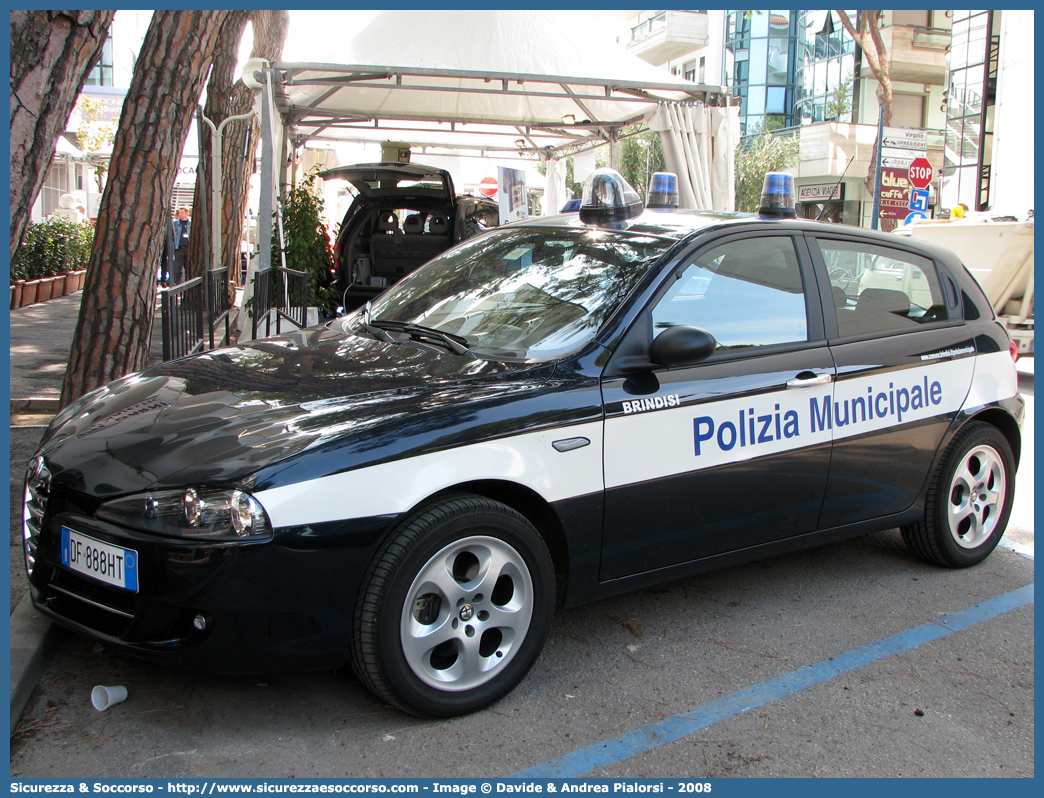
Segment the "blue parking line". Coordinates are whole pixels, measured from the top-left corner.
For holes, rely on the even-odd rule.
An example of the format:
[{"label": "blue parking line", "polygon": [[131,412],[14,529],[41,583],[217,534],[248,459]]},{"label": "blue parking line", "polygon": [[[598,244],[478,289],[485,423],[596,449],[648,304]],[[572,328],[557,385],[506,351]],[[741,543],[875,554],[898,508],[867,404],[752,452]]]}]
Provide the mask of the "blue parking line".
[{"label": "blue parking line", "polygon": [[720,722],[893,655],[901,653],[1024,606],[1034,603],[1034,584],[1024,587],[922,625],[756,685],[738,691],[652,725],[643,727],[516,773],[510,778],[559,778],[584,776],[599,767],[611,765],[671,742]]}]

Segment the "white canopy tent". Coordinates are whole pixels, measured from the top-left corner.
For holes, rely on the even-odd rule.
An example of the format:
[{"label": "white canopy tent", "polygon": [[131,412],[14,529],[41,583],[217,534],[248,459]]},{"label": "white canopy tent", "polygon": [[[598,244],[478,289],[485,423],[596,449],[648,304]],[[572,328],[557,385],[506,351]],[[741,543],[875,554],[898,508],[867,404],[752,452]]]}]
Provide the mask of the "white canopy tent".
[{"label": "white canopy tent", "polygon": [[[325,45],[317,35],[313,61],[247,62],[243,81],[259,90],[269,120],[263,123],[262,207],[267,186],[274,186],[277,139],[287,138],[294,147],[308,141],[378,142],[393,141],[467,149],[520,152],[548,160],[548,209],[554,209],[564,176],[555,161],[608,143],[615,164],[617,142],[644,129],[643,123],[662,108],[717,107],[732,138],[714,146],[664,146],[669,169],[688,176],[682,179],[684,206],[731,210],[731,181],[726,200],[721,194],[690,187],[709,185],[712,158],[722,158],[739,136],[736,110],[721,87],[695,84],[650,65],[609,40],[590,36],[582,12],[451,10],[382,11],[351,35]],[[352,31],[349,12],[327,11],[315,20],[327,31]],[[656,129],[669,132],[678,116],[660,112]],[[267,266],[266,242],[261,240],[262,269]],[[723,160],[716,172],[728,175],[729,167]],[[690,122],[685,135],[694,136]]]},{"label": "white canopy tent", "polygon": [[673,104],[660,106],[647,121],[649,128],[659,133],[667,169],[678,174],[680,207],[735,211],[734,177],[735,173],[735,150],[738,139],[738,107],[713,107]]},{"label": "white canopy tent", "polygon": [[[396,140],[461,147],[552,152],[552,156],[615,141],[623,129],[639,123],[662,102],[725,103],[719,87],[691,83],[652,66],[612,42],[587,35],[579,12],[461,10],[457,11],[387,11],[378,13],[353,36],[323,53],[331,62],[282,62],[274,64],[279,80],[275,99],[296,138],[365,141]],[[336,18],[327,23],[336,29]]]}]

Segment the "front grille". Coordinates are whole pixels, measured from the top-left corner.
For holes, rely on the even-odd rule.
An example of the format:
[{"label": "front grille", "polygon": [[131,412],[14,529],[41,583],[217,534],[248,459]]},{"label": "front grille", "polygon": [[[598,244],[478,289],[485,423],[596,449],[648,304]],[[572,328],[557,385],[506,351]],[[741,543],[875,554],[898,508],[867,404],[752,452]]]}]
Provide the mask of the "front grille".
[{"label": "front grille", "polygon": [[27,473],[23,513],[23,537],[25,562],[27,574],[31,577],[35,566],[43,520],[51,490],[51,475],[42,457],[37,457],[29,465]]},{"label": "front grille", "polygon": [[103,634],[113,637],[121,637],[128,632],[134,620],[133,616],[104,602],[90,597],[91,590],[83,590],[85,579],[75,586],[64,587],[56,583],[63,580],[57,579],[48,586],[46,602],[48,607],[59,615]]},{"label": "front grille", "polygon": [[136,600],[133,593],[113,587],[62,569],[56,569],[49,585],[52,589],[56,589],[68,595],[80,598],[85,602],[128,618],[132,618],[136,610]]},{"label": "front grille", "polygon": [[197,611],[191,608],[166,605],[155,601],[143,601],[138,594],[106,584],[59,566],[57,560],[60,555],[57,538],[43,543],[42,532],[46,527],[50,536],[60,526],[58,519],[66,516],[92,518],[101,501],[52,481],[50,472],[42,458],[37,457],[28,466],[23,508],[23,532],[26,569],[31,579],[38,570],[34,583],[41,588],[37,599],[56,615],[106,636],[133,643],[170,649],[203,642],[210,634],[210,629],[200,632],[194,629],[192,620]]}]

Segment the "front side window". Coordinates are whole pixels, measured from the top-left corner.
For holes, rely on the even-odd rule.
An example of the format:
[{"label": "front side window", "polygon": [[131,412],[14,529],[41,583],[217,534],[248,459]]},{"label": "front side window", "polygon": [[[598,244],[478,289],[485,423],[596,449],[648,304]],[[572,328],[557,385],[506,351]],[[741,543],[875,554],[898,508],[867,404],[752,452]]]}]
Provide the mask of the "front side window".
[{"label": "front side window", "polygon": [[941,286],[933,263],[930,259],[889,247],[844,241],[819,239],[818,244],[829,274],[840,337],[917,329],[918,325],[947,319]]},{"label": "front side window", "polygon": [[699,255],[684,271],[652,311],[654,336],[671,326],[688,325],[703,328],[713,335],[718,344],[717,350],[732,350],[806,341],[808,337],[806,303],[800,268],[792,240],[788,235],[743,239],[721,245]]},{"label": "front side window", "polygon": [[345,320],[346,328],[357,331],[370,324],[402,322],[427,327],[462,339],[474,353],[491,358],[547,358],[571,352],[590,340],[651,266],[675,242],[654,236],[595,230],[547,228],[523,228],[491,231],[471,239],[429,262],[372,303],[368,315],[365,310]]}]

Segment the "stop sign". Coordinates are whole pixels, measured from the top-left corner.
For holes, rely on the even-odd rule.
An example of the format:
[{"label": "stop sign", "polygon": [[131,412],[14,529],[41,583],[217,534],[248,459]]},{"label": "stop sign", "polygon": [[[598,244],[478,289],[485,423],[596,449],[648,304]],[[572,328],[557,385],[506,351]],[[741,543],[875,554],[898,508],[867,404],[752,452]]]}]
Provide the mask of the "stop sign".
[{"label": "stop sign", "polygon": [[932,179],[933,171],[932,165],[925,157],[918,157],[913,160],[908,168],[908,175],[910,183],[917,188],[927,188]]},{"label": "stop sign", "polygon": [[486,177],[481,179],[479,186],[479,190],[483,195],[491,197],[496,195],[498,190],[498,183],[496,178],[492,177]]}]

